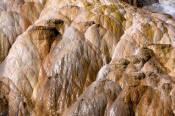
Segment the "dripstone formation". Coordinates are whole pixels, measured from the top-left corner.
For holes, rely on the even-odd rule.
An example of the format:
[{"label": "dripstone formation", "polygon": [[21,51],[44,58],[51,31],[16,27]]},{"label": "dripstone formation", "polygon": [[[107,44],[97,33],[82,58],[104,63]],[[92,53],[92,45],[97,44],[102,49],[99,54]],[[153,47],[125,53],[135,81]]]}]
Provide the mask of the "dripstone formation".
[{"label": "dripstone formation", "polygon": [[158,1],[148,0],[131,0],[127,1],[111,0],[0,0],[0,116],[175,116],[175,20],[169,15],[148,11],[139,7],[151,4]]}]

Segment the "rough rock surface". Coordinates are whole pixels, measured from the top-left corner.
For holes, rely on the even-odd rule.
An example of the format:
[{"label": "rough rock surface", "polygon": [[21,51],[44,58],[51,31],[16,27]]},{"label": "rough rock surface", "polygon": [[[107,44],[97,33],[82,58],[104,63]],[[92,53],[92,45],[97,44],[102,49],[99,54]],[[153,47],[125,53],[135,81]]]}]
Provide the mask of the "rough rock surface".
[{"label": "rough rock surface", "polygon": [[24,0],[0,0],[0,116],[175,116],[175,21],[171,16],[158,13],[153,13],[144,9],[138,8],[117,0]]},{"label": "rough rock surface", "polygon": [[35,22],[38,18],[42,9],[42,7],[40,3],[36,1],[35,3],[35,1],[13,0],[0,0],[0,62],[2,62],[8,54],[8,52],[12,45],[16,39],[18,35],[22,34],[27,28],[27,27]]}]

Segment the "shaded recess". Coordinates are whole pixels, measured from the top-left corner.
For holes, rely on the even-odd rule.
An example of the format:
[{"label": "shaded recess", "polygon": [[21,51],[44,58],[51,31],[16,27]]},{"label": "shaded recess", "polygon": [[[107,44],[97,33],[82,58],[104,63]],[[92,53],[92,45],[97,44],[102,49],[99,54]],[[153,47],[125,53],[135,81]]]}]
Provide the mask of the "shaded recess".
[{"label": "shaded recess", "polygon": [[121,0],[135,6],[140,7],[147,6],[145,5],[150,5],[154,3],[158,3],[160,1],[158,0]]}]

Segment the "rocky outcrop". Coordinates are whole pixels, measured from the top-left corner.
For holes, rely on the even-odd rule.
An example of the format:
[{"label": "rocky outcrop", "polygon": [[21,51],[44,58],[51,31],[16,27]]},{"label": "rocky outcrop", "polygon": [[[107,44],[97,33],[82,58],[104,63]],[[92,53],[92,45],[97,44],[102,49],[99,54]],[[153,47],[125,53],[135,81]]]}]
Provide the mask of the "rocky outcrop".
[{"label": "rocky outcrop", "polygon": [[[117,0],[72,0],[24,1],[9,1],[7,0],[0,3],[1,8],[4,13],[9,15],[0,22],[7,21],[6,26],[1,22],[2,29],[2,34],[0,54],[2,59],[0,65],[0,116],[87,116],[173,116],[175,112],[175,78],[175,48],[175,20],[168,15],[154,13],[138,8]],[[14,11],[16,14],[14,17]]]},{"label": "rocky outcrop", "polygon": [[1,21],[0,28],[0,62],[2,62],[5,58],[7,55],[9,50],[16,39],[17,36],[21,34],[32,24],[36,21],[39,16],[42,9],[42,7],[39,2],[32,2],[21,0],[12,1],[10,0],[1,0],[0,3],[0,23]]}]

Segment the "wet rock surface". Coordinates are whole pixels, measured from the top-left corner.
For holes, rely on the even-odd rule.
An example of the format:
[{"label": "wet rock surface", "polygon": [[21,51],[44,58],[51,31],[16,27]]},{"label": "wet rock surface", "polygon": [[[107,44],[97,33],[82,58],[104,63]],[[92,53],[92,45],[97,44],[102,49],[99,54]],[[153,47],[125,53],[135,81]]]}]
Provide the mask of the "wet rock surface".
[{"label": "wet rock surface", "polygon": [[170,15],[175,18],[175,1],[173,0],[160,0],[158,1],[160,2],[149,5],[145,6],[144,8],[153,12],[157,12],[166,14]]},{"label": "wet rock surface", "polygon": [[[126,2],[134,5],[139,1],[134,1],[102,0],[46,0],[17,0],[13,1],[9,0],[0,0],[0,33],[0,116],[174,116],[175,114],[175,24],[175,20],[168,15],[153,13],[149,11],[135,7],[124,2]],[[142,1],[142,4],[149,4],[156,1]]]}]

